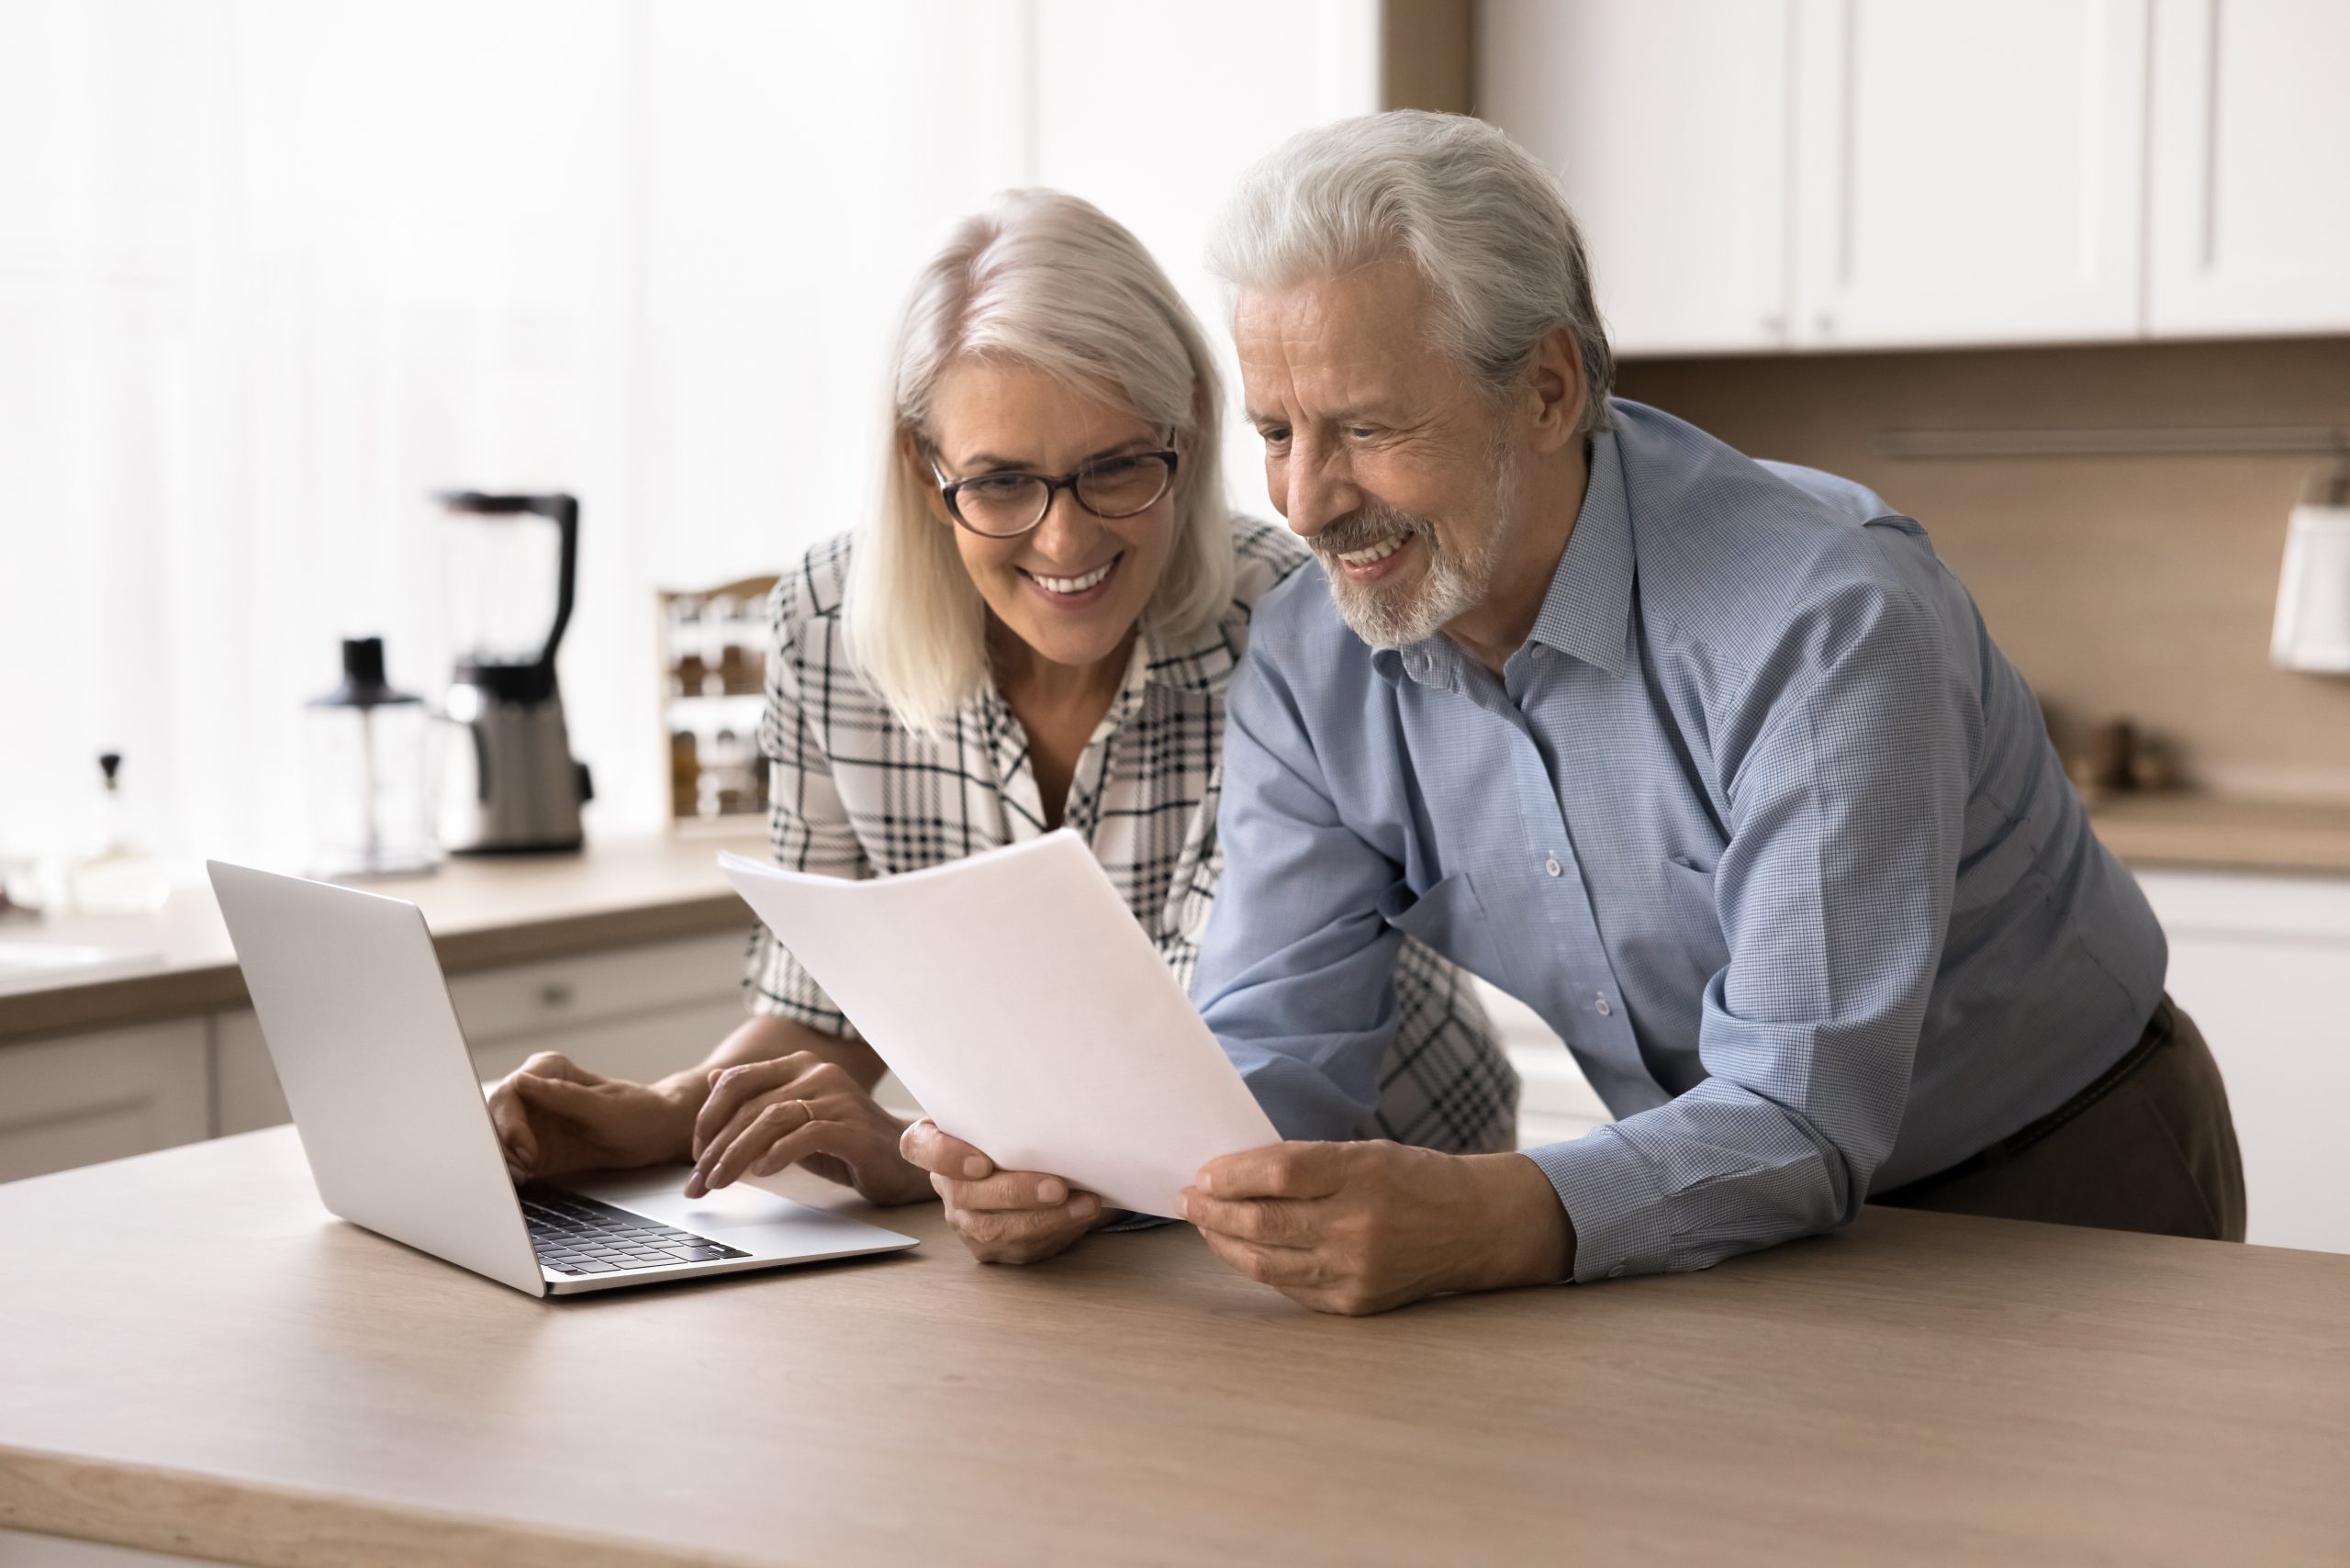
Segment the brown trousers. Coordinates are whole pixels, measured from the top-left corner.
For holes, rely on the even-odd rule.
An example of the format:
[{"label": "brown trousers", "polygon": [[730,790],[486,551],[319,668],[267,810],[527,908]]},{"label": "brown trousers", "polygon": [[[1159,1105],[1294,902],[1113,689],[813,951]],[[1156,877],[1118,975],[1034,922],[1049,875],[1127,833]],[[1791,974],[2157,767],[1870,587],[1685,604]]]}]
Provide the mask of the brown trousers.
[{"label": "brown trousers", "polygon": [[2061,1108],[1982,1153],[1948,1170],[1874,1196],[1870,1201],[1895,1206],[2232,1241],[2244,1239],[2246,1207],[2241,1160],[2223,1082],[2200,1031],[2165,995],[2138,1045],[2110,1071]]}]

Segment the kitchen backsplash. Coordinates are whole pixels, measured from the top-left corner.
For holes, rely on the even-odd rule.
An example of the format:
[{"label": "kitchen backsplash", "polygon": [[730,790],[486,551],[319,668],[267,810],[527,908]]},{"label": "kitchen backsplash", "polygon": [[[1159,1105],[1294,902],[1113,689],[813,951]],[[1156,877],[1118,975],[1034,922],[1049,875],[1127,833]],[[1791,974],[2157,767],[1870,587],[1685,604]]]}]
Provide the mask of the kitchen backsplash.
[{"label": "kitchen backsplash", "polygon": [[2121,715],[2170,746],[2189,786],[2240,798],[2350,802],[2350,678],[2276,670],[2267,654],[2288,515],[2321,456],[2262,454],[1916,459],[1874,450],[1874,437],[1893,431],[2350,425],[2350,338],[2045,349],[1641,361],[1621,366],[1618,393],[1684,416],[1751,454],[1807,464],[1860,480],[1921,521],[1980,602],[1994,635],[2029,677],[2066,737],[2100,720]]}]

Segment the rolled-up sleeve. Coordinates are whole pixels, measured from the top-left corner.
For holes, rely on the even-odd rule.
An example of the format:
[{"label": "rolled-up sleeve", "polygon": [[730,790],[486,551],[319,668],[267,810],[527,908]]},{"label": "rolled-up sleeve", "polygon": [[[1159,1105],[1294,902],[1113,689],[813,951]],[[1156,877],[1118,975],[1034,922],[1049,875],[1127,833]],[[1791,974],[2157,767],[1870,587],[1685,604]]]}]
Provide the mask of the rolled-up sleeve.
[{"label": "rolled-up sleeve", "polygon": [[1399,1023],[1393,974],[1403,937],[1378,914],[1379,898],[1398,880],[1396,865],[1340,821],[1292,695],[1277,669],[1252,651],[1234,678],[1227,698],[1223,799],[1217,824],[1225,863],[1192,989],[1201,1012],[1281,1134],[1286,1138],[1340,1139],[1351,1137],[1380,1099],[1379,1067]]},{"label": "rolled-up sleeve", "polygon": [[1877,586],[1847,588],[1798,619],[1778,654],[1753,675],[1722,726],[1729,834],[1712,879],[1729,961],[1707,983],[1698,1036],[1706,1079],[1679,1097],[1572,1141],[1528,1151],[1554,1183],[1576,1230],[1576,1279],[1707,1267],[1729,1256],[1832,1228],[1852,1219],[1899,1132],[1913,1062],[1951,913],[1981,714],[1965,683],[1956,678],[1934,610],[1908,593]]}]

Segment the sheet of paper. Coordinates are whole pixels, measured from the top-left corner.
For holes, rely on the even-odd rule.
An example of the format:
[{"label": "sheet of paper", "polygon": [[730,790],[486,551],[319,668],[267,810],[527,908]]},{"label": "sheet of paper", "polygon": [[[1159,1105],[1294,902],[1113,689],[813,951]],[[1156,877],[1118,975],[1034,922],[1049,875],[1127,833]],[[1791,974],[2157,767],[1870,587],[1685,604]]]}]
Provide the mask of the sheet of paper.
[{"label": "sheet of paper", "polygon": [[1116,1207],[1172,1216],[1178,1193],[1208,1159],[1279,1141],[1277,1134],[1081,839],[1068,830],[900,877],[855,881],[791,872],[722,852],[721,869],[777,937],[811,974],[943,1129],[984,1149],[1002,1168],[1057,1173]]}]

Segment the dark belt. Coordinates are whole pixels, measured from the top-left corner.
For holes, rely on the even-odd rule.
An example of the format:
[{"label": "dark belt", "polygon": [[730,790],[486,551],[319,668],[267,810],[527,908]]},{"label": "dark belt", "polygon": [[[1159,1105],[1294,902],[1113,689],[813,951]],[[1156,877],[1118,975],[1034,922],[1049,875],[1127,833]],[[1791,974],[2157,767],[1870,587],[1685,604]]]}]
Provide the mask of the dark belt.
[{"label": "dark belt", "polygon": [[1872,1194],[1869,1201],[1900,1207],[1946,1184],[2001,1166],[2054,1133],[2103,1099],[2143,1068],[2175,1036],[2175,1009],[2166,993],[2160,1000],[2139,1040],[2091,1083],[2059,1107],[1964,1160],[1888,1191]]}]

